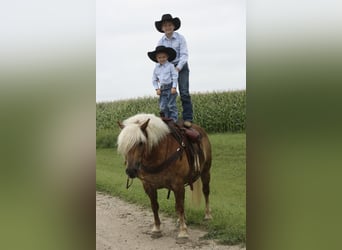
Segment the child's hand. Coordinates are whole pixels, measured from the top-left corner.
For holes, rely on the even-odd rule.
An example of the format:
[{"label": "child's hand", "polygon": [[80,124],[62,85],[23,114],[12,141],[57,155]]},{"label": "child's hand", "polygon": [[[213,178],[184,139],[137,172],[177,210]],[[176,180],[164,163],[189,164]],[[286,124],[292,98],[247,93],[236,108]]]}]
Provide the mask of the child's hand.
[{"label": "child's hand", "polygon": [[160,89],[156,89],[156,94],[159,95],[161,94],[161,90]]},{"label": "child's hand", "polygon": [[177,93],[177,89],[174,87],[172,88],[171,89],[171,94],[176,94]]}]

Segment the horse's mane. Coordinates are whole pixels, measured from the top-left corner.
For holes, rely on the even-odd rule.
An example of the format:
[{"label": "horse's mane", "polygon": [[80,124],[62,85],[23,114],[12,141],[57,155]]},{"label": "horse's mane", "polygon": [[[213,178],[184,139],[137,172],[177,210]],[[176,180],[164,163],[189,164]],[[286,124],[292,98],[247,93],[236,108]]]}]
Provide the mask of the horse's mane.
[{"label": "horse's mane", "polygon": [[[118,142],[117,140],[118,148],[118,152],[122,154],[122,155],[126,155],[133,146],[140,142],[146,143],[148,147],[148,150],[150,150],[156,145],[170,132],[168,126],[158,117],[153,114],[138,114],[123,121],[124,128],[121,131],[118,137]],[[147,137],[143,132],[140,127],[144,123],[149,119],[148,125],[146,131]]]}]

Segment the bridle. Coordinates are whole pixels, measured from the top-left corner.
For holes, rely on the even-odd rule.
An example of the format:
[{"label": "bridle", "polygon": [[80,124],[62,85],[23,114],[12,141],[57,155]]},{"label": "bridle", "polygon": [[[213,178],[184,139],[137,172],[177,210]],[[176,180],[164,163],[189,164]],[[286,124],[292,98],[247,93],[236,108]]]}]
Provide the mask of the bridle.
[{"label": "bridle", "polygon": [[[172,163],[180,158],[181,158],[185,148],[185,143],[182,141],[177,140],[175,141],[179,142],[179,146],[173,154],[172,154],[161,163],[160,164],[155,166],[140,164],[140,165],[138,169],[139,171],[140,169],[147,173],[152,174],[156,174],[161,172],[168,168]],[[128,177],[127,180],[126,187],[127,189],[132,185],[133,181],[133,179]],[[144,155],[145,151],[141,154]],[[128,180],[131,179],[131,181]]]},{"label": "bridle", "polygon": [[[156,166],[147,165],[140,163],[138,169],[137,168],[138,172],[140,169],[147,173],[152,174],[156,174],[161,172],[168,168],[172,163],[180,158],[185,151],[188,158],[188,162],[189,160],[189,155],[190,153],[188,148],[186,151],[186,145],[184,141],[184,136],[182,136],[181,132],[172,126],[169,126],[171,132],[170,134],[172,137],[178,144],[179,145],[175,152],[173,153],[166,159],[163,162]],[[194,176],[189,176],[189,182],[185,184],[185,186],[189,185],[192,191],[193,189],[193,182],[194,182],[198,179],[200,175],[200,171],[196,171]],[[133,181],[133,179],[129,184],[129,178],[128,176],[126,187],[127,189],[132,185]],[[169,197],[170,191],[169,189],[168,197]],[[147,152],[143,152],[142,155],[143,155]],[[189,161],[189,166],[191,165]]]}]

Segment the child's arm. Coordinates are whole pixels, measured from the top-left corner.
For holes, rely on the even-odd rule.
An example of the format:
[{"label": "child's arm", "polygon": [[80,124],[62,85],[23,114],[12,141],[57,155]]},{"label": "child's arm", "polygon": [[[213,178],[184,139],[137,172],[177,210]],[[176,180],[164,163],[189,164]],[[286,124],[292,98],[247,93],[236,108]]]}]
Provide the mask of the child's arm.
[{"label": "child's arm", "polygon": [[176,94],[177,92],[178,75],[178,72],[172,64],[170,64],[171,75],[172,79],[172,87],[171,92],[172,94]]},{"label": "child's arm", "polygon": [[156,70],[154,70],[152,78],[152,82],[153,86],[156,91],[156,94],[159,95],[160,95],[161,92],[159,86],[159,80],[155,71]]},{"label": "child's arm", "polygon": [[185,38],[182,36],[180,36],[180,48],[179,61],[176,67],[179,72],[187,62],[188,60],[188,53],[187,44]]}]

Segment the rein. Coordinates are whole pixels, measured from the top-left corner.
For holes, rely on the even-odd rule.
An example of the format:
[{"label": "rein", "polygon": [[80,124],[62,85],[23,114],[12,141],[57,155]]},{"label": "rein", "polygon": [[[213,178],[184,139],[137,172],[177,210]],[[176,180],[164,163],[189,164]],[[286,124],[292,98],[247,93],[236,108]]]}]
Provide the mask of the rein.
[{"label": "rein", "polygon": [[172,137],[178,142],[181,147],[178,147],[176,151],[167,159],[163,162],[157,166],[152,166],[154,167],[149,166],[141,165],[141,169],[148,173],[153,174],[155,174],[161,172],[165,169],[173,162],[179,158],[180,158],[183,153],[185,146],[182,137],[178,131],[172,126],[171,126],[166,122],[171,132]]},{"label": "rein", "polygon": [[[157,166],[151,167],[153,168],[143,165],[142,164],[140,168],[147,173],[152,174],[156,174],[163,171],[164,170],[171,165],[171,163],[175,161],[180,158],[183,153],[185,145],[186,144],[182,143],[181,144],[182,147],[177,148],[177,150],[167,159],[163,162]],[[133,179],[132,179],[128,177],[127,180],[126,185],[126,189],[130,189],[129,188],[133,183]],[[167,199],[168,197],[169,199],[170,191],[171,190],[169,190]]]},{"label": "rein", "polygon": [[[163,171],[164,170],[171,165],[171,163],[179,159],[182,155],[184,150],[185,145],[182,141],[181,146],[183,147],[178,147],[176,151],[168,158],[165,161],[158,165],[151,168],[151,166],[149,166],[141,165],[140,168],[147,173],[152,174],[156,174]],[[127,180],[126,185],[126,189],[128,189],[133,183],[133,179],[132,179],[128,177]],[[170,189],[168,193],[168,199],[170,194]]]},{"label": "rein", "polygon": [[[127,180],[126,185],[126,189],[128,189],[133,183],[133,179],[128,177]],[[129,181],[129,180],[131,180],[130,184]]]},{"label": "rein", "polygon": [[[178,147],[176,151],[168,158],[160,164],[156,166],[147,166],[142,164],[140,165],[140,169],[147,173],[151,174],[155,174],[159,173],[163,171],[167,168],[175,161],[179,159],[182,155],[185,150],[189,162],[190,170],[193,163],[192,161],[191,163],[191,158],[190,153],[194,154],[193,149],[188,150],[190,149],[184,150],[186,149],[186,145],[184,142],[184,137],[180,131],[181,130],[177,130],[174,126],[170,126],[168,122],[164,120],[170,128],[172,137],[179,143],[180,147]],[[200,176],[200,172],[199,171],[195,171],[195,176],[189,176],[189,182],[185,184],[185,186],[189,185],[191,189],[193,191],[193,187],[192,183],[196,181],[199,177]],[[127,178],[126,188],[128,189],[132,184],[133,182],[133,178],[129,184],[129,178]],[[170,188],[168,191],[167,199],[169,199],[170,193]]]},{"label": "rein", "polygon": [[155,174],[161,172],[169,166],[170,166],[170,164],[179,158],[180,158],[183,152],[183,148],[179,147],[170,157],[163,162],[157,166],[153,166],[153,168],[143,165],[141,165],[141,169],[146,172],[151,174]]}]

